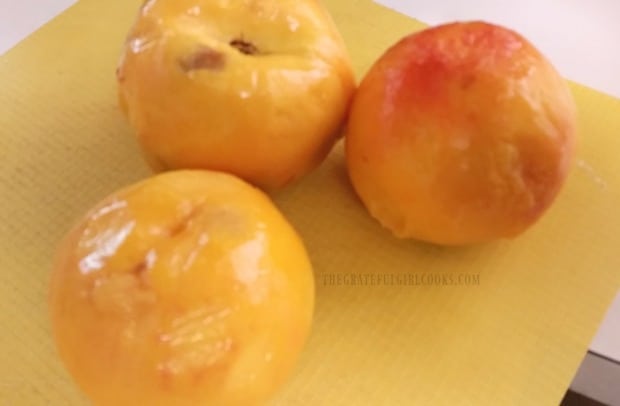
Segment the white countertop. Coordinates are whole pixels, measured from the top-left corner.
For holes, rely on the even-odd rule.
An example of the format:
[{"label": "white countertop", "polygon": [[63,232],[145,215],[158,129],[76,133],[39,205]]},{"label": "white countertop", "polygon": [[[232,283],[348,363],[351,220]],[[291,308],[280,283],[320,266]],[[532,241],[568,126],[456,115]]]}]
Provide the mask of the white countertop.
[{"label": "white countertop", "polygon": [[[378,0],[379,3],[430,24],[459,20],[481,19],[505,25],[515,29],[527,37],[548,56],[565,77],[620,98],[620,49],[617,44],[620,39],[620,25],[617,21],[620,16],[620,0],[519,0],[470,0],[466,2],[459,0]],[[0,55],[75,2],[75,0],[0,0]],[[590,347],[590,351],[620,363],[620,293],[616,298]],[[596,389],[585,388],[589,381],[600,382],[588,369],[585,377],[578,375],[575,385],[586,392]]]}]

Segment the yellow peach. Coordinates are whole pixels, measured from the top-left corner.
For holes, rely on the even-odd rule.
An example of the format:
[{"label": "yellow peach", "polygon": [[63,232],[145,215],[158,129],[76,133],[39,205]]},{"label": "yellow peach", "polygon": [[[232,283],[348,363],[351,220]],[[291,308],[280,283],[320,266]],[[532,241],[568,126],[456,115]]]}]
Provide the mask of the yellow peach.
[{"label": "yellow peach", "polygon": [[313,309],[313,277],[309,260],[300,238],[271,202],[262,192],[231,175],[204,171],[179,171],[162,174],[114,193],[90,210],[68,234],[59,246],[51,280],[50,301],[53,332],[61,358],[78,384],[96,405],[122,406],[149,405],[259,405],[274,393],[291,372],[309,332]]},{"label": "yellow peach", "polygon": [[536,48],[519,34],[506,28],[482,22],[444,24],[410,35],[394,45],[374,64],[363,80],[353,102],[346,138],[347,166],[354,188],[371,214],[396,235],[446,245],[470,244],[519,235],[540,218],[554,200],[566,178],[574,152],[576,125],[575,105],[567,84],[550,63]]},{"label": "yellow peach", "polygon": [[229,172],[263,188],[280,188],[301,177],[321,162],[339,136],[355,86],[352,68],[344,43],[328,12],[316,0],[148,0],[142,8],[135,24],[130,31],[117,73],[121,106],[126,113],[151,166],[157,170],[195,168]]}]

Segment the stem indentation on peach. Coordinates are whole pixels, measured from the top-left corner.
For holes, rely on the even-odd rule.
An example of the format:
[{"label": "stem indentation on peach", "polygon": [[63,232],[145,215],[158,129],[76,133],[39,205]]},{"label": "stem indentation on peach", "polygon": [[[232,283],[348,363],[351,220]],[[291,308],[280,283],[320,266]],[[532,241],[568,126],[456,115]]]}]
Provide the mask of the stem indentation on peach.
[{"label": "stem indentation on peach", "polygon": [[246,55],[254,55],[259,53],[258,49],[254,44],[243,39],[234,39],[228,44],[231,46],[236,49],[240,52]]}]

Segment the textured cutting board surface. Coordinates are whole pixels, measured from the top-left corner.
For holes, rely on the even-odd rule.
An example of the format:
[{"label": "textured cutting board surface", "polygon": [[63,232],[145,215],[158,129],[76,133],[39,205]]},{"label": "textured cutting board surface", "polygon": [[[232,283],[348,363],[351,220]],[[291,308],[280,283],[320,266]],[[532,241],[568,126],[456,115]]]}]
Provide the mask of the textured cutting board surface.
[{"label": "textured cutting board surface", "polygon": [[[557,404],[568,386],[605,311],[620,286],[620,216],[617,211],[620,204],[620,101],[578,85],[572,85],[580,113],[580,141],[578,158],[568,182],[552,209],[529,231],[517,239],[468,248],[446,249],[393,238],[369,217],[353,193],[345,173],[342,148],[339,144],[324,164],[301,182],[273,197],[304,239],[316,269],[317,303],[314,330],[294,376],[274,401],[273,405],[360,405],[461,404],[492,405]],[[117,108],[114,72],[122,43],[139,5],[138,0],[83,0],[1,57],[0,67],[0,405],[87,405],[59,362],[50,337],[46,298],[51,259],[55,244],[78,216],[111,191],[149,175],[126,123]],[[366,0],[325,0],[348,44],[359,78],[388,46],[404,35],[422,28],[422,24]]]}]

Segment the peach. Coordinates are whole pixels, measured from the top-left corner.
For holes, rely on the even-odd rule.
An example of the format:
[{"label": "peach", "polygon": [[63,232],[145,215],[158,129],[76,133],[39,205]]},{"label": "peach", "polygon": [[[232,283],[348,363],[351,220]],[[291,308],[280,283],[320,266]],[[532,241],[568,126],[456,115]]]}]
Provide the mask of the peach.
[{"label": "peach", "polygon": [[120,102],[151,166],[156,170],[194,168],[229,172],[263,188],[276,189],[295,181],[318,165],[325,157],[339,136],[355,87],[351,63],[342,39],[328,12],[316,0],[224,0],[148,0],[142,8],[135,24],[130,30],[117,73]]},{"label": "peach", "polygon": [[124,406],[147,405],[259,405],[274,393],[291,372],[309,332],[313,309],[313,277],[310,263],[300,238],[267,197],[260,191],[231,175],[204,171],[179,171],[162,174],[114,193],[91,209],[68,234],[59,246],[51,280],[50,301],[53,332],[60,356],[78,384],[96,405]]},{"label": "peach", "polygon": [[536,48],[519,34],[506,28],[482,22],[468,22],[442,25],[410,35],[394,45],[374,64],[364,78],[353,102],[346,138],[347,166],[353,186],[370,213],[397,236],[446,245],[470,244],[517,236],[537,221],[553,202],[567,176],[574,152],[576,125],[575,105],[567,84],[550,63]]}]

